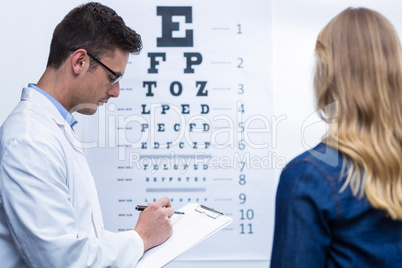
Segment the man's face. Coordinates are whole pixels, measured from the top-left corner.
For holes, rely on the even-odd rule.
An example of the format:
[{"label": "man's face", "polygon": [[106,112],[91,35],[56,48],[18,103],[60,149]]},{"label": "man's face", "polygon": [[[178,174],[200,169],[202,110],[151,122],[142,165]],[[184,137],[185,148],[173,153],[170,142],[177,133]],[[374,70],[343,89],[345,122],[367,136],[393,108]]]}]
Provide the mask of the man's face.
[{"label": "man's face", "polygon": [[[119,96],[120,88],[119,82],[112,84],[116,77],[108,70],[99,63],[98,66],[93,70],[87,71],[85,81],[76,94],[77,105],[76,108],[78,108],[77,112],[84,114],[95,114],[97,107],[107,103],[108,99],[113,97],[115,98]],[[99,60],[118,75],[123,75],[129,58],[129,53],[116,48],[112,57],[105,56],[100,59]]]}]

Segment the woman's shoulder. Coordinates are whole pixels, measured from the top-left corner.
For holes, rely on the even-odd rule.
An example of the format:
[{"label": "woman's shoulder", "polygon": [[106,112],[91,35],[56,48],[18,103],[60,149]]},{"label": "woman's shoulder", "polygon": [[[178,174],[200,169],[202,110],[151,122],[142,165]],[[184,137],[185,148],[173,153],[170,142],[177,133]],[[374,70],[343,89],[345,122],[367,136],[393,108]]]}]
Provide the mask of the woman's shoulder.
[{"label": "woman's shoulder", "polygon": [[298,207],[304,204],[314,204],[314,207],[321,211],[325,211],[328,218],[335,219],[340,212],[341,200],[350,196],[350,191],[345,191],[340,196],[340,190],[344,183],[344,172],[343,158],[340,152],[335,148],[328,146],[322,142],[313,148],[304,152],[289,162],[282,171],[279,181],[277,192],[277,202],[285,204],[286,199],[286,204]]},{"label": "woman's shoulder", "polygon": [[333,196],[340,191],[344,183],[345,169],[348,165],[343,165],[343,158],[340,152],[335,148],[328,146],[323,143],[321,143],[313,148],[304,152],[292,160],[286,165],[281,174],[278,187],[278,190],[282,191],[286,188],[286,195],[291,196],[304,195],[313,196],[317,196],[317,198],[322,198],[322,194],[326,193]]},{"label": "woman's shoulder", "polygon": [[314,173],[319,174],[326,177],[331,177],[335,176],[339,179],[344,167],[343,162],[344,160],[341,153],[336,149],[338,148],[331,147],[323,143],[319,143],[318,145],[304,152],[289,162],[284,168],[283,172],[297,171],[300,175],[300,172],[305,173]]}]

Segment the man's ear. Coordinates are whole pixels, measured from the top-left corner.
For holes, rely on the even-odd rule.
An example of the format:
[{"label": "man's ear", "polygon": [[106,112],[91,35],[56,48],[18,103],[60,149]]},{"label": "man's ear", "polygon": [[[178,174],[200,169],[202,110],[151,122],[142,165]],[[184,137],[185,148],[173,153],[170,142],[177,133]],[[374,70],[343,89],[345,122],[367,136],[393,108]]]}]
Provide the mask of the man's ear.
[{"label": "man's ear", "polygon": [[89,66],[89,62],[87,54],[85,50],[83,49],[79,49],[75,51],[74,51],[72,55],[70,56],[71,58],[71,65],[73,73],[76,75],[80,74],[83,70]]}]

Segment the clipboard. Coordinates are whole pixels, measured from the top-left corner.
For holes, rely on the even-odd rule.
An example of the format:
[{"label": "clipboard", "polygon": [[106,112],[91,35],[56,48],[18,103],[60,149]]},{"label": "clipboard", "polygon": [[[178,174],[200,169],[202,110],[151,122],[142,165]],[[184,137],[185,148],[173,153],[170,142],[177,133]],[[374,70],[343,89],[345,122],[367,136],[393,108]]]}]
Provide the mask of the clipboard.
[{"label": "clipboard", "polygon": [[175,214],[170,218],[173,226],[173,231],[170,238],[162,244],[147,251],[144,254],[137,264],[135,268],[158,268],[163,267],[183,253],[217,232],[230,224],[234,220],[220,212],[197,203],[190,203],[178,210],[186,213],[183,215]]}]

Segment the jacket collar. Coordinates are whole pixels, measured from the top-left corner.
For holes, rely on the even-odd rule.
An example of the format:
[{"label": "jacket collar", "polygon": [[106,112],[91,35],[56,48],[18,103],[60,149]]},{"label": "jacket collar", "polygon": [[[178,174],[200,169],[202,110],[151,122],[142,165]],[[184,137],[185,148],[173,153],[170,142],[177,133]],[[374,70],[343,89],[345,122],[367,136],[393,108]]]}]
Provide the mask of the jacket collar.
[{"label": "jacket collar", "polygon": [[29,86],[27,87],[32,88],[34,89],[43,95],[52,102],[52,103],[57,109],[62,116],[72,128],[77,122],[70,112],[57,100],[51,95],[45,91],[40,88],[36,85],[32,83],[31,83],[27,85]]},{"label": "jacket collar", "polygon": [[67,124],[68,125],[64,118],[61,115],[55,106],[43,95],[37,91],[32,88],[26,87],[28,88],[23,88],[21,98],[22,101],[28,101],[38,105],[42,108],[48,112],[48,113],[58,125],[63,125]]},{"label": "jacket collar", "polygon": [[82,149],[82,145],[72,128],[62,116],[52,102],[39,92],[32,88],[23,88],[21,99],[23,101],[28,101],[33,103],[41,107],[50,116],[51,116],[55,123],[62,129],[64,134],[66,138],[69,142],[75,149],[81,153],[83,153]]}]

